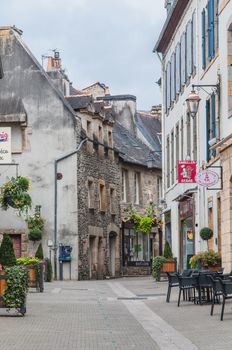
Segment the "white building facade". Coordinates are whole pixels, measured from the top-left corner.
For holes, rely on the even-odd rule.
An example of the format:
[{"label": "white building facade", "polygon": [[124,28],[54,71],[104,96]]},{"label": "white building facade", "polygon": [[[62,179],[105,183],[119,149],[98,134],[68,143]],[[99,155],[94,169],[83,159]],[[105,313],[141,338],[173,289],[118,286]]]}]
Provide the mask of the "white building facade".
[{"label": "white building facade", "polygon": [[[193,0],[189,1],[175,0],[171,4],[166,1],[168,16],[154,50],[162,55],[162,80],[163,102],[162,124],[163,150],[163,183],[166,205],[164,213],[164,220],[166,239],[171,243],[174,254],[178,259],[179,269],[189,268],[189,259],[196,253],[207,249],[206,242],[202,241],[199,235],[200,228],[207,226],[213,229],[214,235],[209,242],[209,248],[219,251],[222,255],[222,264],[227,270],[231,270],[232,265],[231,242],[232,244],[230,196],[227,190],[231,188],[230,159],[231,151],[228,150],[232,129],[231,111],[232,107],[230,67],[232,50],[231,45],[232,1],[214,0]],[[178,183],[178,161],[197,161],[197,173],[205,169],[215,172],[219,175],[219,181],[212,187],[207,188],[195,183]],[[186,101],[192,89],[195,84],[195,90],[199,95],[200,99],[198,114],[193,118],[188,111]],[[221,178],[221,170],[224,175],[227,168],[226,177]]]}]

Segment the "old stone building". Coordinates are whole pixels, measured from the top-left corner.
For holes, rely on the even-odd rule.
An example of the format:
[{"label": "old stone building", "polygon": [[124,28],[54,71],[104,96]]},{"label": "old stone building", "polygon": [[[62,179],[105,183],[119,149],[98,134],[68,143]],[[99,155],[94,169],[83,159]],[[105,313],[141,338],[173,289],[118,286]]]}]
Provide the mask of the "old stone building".
[{"label": "old stone building", "polygon": [[119,162],[118,155],[114,148],[114,143],[112,130],[114,121],[112,108],[101,100],[95,100],[93,95],[87,93],[83,90],[80,94],[67,97],[67,99],[81,121],[83,130],[88,139],[87,143],[78,157],[78,161],[79,165],[77,170],[78,188],[78,214],[79,248],[79,279],[101,279],[107,276],[115,277],[121,275],[121,265],[120,267],[121,255],[120,222],[120,181]]},{"label": "old stone building", "polygon": [[[13,176],[21,175],[29,178],[32,186],[30,193],[33,202],[33,206],[30,214],[33,214],[35,205],[41,208],[41,216],[46,220],[42,240],[45,257],[51,255],[56,278],[59,277],[58,260],[60,244],[72,246],[72,254],[71,269],[64,278],[78,279],[78,267],[77,190],[77,157],[75,153],[64,159],[64,155],[76,149],[80,141],[81,124],[73,110],[64,98],[62,92],[57,88],[22,40],[22,32],[14,27],[1,27],[0,32],[0,52],[4,74],[0,82],[0,123],[1,131],[8,129],[11,133],[11,148],[9,161],[0,160],[0,186]],[[17,216],[13,208],[6,211],[0,211],[0,233],[7,232],[11,234],[17,248],[17,256],[35,253],[37,246],[28,240],[28,227],[22,217]],[[59,182],[55,170],[63,176]]]}]

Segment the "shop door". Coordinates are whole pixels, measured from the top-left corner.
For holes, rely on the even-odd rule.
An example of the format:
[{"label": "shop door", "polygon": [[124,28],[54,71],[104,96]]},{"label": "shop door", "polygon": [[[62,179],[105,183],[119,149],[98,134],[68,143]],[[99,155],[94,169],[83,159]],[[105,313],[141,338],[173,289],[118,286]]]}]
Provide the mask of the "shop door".
[{"label": "shop door", "polygon": [[188,218],[182,221],[182,267],[184,271],[184,269],[188,269],[190,268],[190,264],[189,263],[190,259],[194,254],[194,239],[193,226],[193,222],[192,217],[190,218]]}]

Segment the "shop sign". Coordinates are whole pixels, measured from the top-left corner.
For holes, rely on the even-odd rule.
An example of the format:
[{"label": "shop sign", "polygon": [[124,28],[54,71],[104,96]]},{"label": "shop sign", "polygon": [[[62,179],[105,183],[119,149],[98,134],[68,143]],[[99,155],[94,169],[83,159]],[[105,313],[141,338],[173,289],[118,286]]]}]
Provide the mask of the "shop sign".
[{"label": "shop sign", "polygon": [[196,161],[179,161],[178,164],[178,182],[181,183],[195,183],[196,169]]},{"label": "shop sign", "polygon": [[0,163],[11,163],[11,128],[9,127],[0,127]]},{"label": "shop sign", "polygon": [[200,185],[204,187],[211,187],[218,183],[219,179],[219,175],[214,171],[210,170],[206,170],[199,172],[196,176],[196,182]]}]

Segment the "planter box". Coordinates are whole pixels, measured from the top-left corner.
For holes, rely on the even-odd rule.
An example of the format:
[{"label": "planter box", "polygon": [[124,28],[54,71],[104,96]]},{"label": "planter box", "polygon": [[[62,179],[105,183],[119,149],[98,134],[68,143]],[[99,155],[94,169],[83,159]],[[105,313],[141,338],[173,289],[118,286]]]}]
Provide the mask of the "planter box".
[{"label": "planter box", "polygon": [[216,265],[212,266],[209,266],[208,269],[209,271],[214,272],[218,272],[222,269],[221,265]]},{"label": "planter box", "polygon": [[38,264],[39,280],[37,280],[35,265],[23,265],[28,269],[29,275],[29,287],[31,288],[35,288],[39,291],[42,292],[44,291],[43,274],[43,265],[40,263]]},{"label": "planter box", "polygon": [[176,270],[176,259],[166,259],[163,263],[161,268],[161,272],[175,272]]},{"label": "planter box", "polygon": [[4,295],[6,287],[6,276],[5,271],[0,271],[0,304],[1,306],[4,305],[3,299],[2,298]]}]

